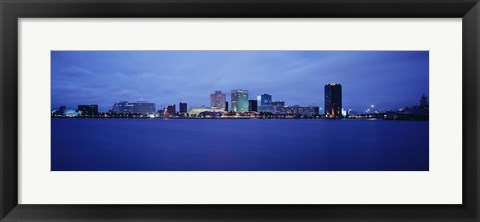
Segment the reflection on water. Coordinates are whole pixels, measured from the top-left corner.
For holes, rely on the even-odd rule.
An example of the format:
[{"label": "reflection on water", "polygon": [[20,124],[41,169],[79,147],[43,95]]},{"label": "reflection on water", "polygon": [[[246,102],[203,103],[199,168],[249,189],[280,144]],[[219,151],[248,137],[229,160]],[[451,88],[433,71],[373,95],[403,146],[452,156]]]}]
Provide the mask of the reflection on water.
[{"label": "reflection on water", "polygon": [[211,120],[173,119],[169,120],[151,119],[52,119],[52,171],[234,171],[409,171],[426,171],[429,165],[428,121],[340,120],[314,120],[310,119],[290,120]]}]

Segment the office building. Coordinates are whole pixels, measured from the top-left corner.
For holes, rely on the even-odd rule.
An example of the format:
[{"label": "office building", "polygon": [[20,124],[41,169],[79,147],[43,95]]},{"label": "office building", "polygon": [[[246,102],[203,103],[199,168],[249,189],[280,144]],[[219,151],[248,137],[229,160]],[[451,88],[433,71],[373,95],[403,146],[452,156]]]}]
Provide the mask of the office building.
[{"label": "office building", "polygon": [[225,107],[224,111],[228,112],[229,111],[228,106],[228,101],[225,102]]},{"label": "office building", "polygon": [[227,94],[220,92],[222,91],[215,91],[214,93],[210,94],[211,108],[216,109],[220,109],[224,110],[225,109],[226,95]]},{"label": "office building", "polygon": [[180,102],[179,105],[179,113],[187,113],[187,103]]},{"label": "office building", "polygon": [[82,112],[82,115],[90,116],[94,115],[98,115],[98,105],[91,104],[93,105],[78,105],[78,109],[77,110]]},{"label": "office building", "polygon": [[274,107],[272,105],[272,96],[268,94],[262,94],[257,96],[257,106],[258,112],[268,112],[272,113],[274,111]]},{"label": "office building", "polygon": [[325,87],[325,116],[328,118],[341,118],[342,116],[342,88],[341,84],[331,83],[333,84],[326,84]]},{"label": "office building", "polygon": [[283,107],[285,107],[285,102],[283,101],[272,101],[273,113],[277,113],[281,112]]},{"label": "office building", "polygon": [[131,113],[140,114],[154,114],[156,109],[155,108],[155,104],[153,103],[146,102],[142,101],[134,102],[136,103],[131,103],[127,101],[122,101],[114,104],[112,110],[110,110],[114,113],[127,114]]},{"label": "office building", "polygon": [[176,111],[176,105],[174,104],[170,105],[169,105],[166,107],[164,115],[172,116],[175,115]]},{"label": "office building", "polygon": [[231,91],[231,110],[234,112],[248,112],[248,90],[237,89]]},{"label": "office building", "polygon": [[258,111],[257,106],[257,100],[249,100],[249,111],[252,112],[256,112]]}]

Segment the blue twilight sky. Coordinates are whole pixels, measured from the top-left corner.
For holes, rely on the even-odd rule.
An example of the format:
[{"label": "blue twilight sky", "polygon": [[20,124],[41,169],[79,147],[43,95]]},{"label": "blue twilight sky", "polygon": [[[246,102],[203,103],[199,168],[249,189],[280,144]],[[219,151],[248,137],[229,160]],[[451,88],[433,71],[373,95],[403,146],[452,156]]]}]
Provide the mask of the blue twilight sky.
[{"label": "blue twilight sky", "polygon": [[423,93],[428,97],[429,87],[429,51],[424,51],[51,51],[52,89],[52,109],[62,105],[76,109],[78,104],[99,104],[99,111],[108,111],[117,101],[147,101],[156,103],[156,108],[160,109],[168,104],[177,104],[181,101],[187,102],[189,107],[203,105],[210,106],[209,95],[217,89],[225,92],[230,105],[230,93],[232,89],[248,89],[250,99],[255,99],[258,94],[266,93],[272,95],[272,100],[284,100],[287,106],[296,105],[306,106],[315,104],[323,109],[324,103],[324,86],[328,83],[342,83],[343,105],[345,109],[365,110],[373,104],[376,109],[391,109],[417,105]]}]

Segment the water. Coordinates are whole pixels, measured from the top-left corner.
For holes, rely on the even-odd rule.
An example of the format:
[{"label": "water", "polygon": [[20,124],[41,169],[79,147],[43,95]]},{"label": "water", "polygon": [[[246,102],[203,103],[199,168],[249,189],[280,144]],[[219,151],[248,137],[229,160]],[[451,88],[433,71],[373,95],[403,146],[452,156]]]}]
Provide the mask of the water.
[{"label": "water", "polygon": [[343,120],[310,120],[306,119],[288,120],[284,119],[274,120],[241,120],[147,119],[52,119],[52,171],[59,171],[424,171],[429,169],[428,121]]}]

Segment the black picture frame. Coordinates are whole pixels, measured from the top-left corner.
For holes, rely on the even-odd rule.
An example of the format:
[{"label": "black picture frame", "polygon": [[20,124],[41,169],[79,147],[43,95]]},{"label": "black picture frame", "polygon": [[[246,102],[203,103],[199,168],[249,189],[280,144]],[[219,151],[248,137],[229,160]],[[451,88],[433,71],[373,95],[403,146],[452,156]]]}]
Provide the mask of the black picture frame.
[{"label": "black picture frame", "polygon": [[[174,221],[264,221],[370,221],[374,220],[385,221],[479,221],[480,213],[479,198],[479,117],[479,103],[480,5],[477,0],[220,0],[119,0],[115,1],[105,0],[0,0],[1,27],[0,124],[0,213],[1,221]],[[463,70],[462,78],[463,126],[463,205],[457,205],[30,205],[18,204],[18,104],[18,18],[46,18],[69,18],[84,17],[88,18],[157,17],[210,17],[219,18],[234,17],[285,18],[300,17],[324,17],[395,18],[399,17],[416,18],[436,18],[451,17],[462,18]],[[132,189],[124,192],[136,192]]]}]

